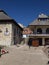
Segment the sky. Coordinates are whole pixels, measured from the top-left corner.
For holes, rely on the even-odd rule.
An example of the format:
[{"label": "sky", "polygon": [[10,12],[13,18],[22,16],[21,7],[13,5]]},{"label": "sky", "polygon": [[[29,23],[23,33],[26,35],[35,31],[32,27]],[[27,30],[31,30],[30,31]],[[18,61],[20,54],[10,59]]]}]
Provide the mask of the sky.
[{"label": "sky", "polygon": [[48,15],[49,17],[49,0],[0,0],[0,9],[4,10],[6,13],[18,23],[20,23],[24,25],[25,26],[27,26],[37,18],[39,14],[43,13],[44,14]]}]

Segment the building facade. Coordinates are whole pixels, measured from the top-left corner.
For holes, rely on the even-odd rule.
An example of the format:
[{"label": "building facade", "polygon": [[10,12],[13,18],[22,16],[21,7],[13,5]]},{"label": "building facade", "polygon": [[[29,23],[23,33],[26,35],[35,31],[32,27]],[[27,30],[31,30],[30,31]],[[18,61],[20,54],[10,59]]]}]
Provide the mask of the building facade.
[{"label": "building facade", "polygon": [[16,21],[8,16],[7,13],[2,10],[0,10],[0,45],[6,45],[7,46],[12,45],[16,44],[15,45],[20,43],[22,39],[22,31],[23,29],[18,25]]},{"label": "building facade", "polygon": [[49,17],[48,16],[44,14],[40,14],[37,19],[27,26],[34,32],[28,36],[32,39],[32,44],[36,44],[35,45],[37,44],[41,46],[44,45],[49,45]]}]

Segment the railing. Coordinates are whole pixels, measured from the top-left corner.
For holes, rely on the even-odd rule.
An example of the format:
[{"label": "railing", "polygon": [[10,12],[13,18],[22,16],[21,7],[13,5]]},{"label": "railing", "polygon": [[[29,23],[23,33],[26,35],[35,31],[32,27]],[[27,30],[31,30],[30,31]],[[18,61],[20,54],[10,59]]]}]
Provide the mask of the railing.
[{"label": "railing", "polygon": [[29,34],[29,36],[49,36],[49,34]]}]

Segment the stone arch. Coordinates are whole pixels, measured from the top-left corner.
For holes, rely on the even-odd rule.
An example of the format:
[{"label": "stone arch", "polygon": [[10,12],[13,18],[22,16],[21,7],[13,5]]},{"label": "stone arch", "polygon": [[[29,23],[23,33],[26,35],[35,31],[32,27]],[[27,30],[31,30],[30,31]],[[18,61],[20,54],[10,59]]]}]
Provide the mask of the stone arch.
[{"label": "stone arch", "polygon": [[49,28],[46,29],[46,34],[49,34]]},{"label": "stone arch", "polygon": [[40,28],[38,28],[37,31],[38,34],[42,34],[42,29]]}]

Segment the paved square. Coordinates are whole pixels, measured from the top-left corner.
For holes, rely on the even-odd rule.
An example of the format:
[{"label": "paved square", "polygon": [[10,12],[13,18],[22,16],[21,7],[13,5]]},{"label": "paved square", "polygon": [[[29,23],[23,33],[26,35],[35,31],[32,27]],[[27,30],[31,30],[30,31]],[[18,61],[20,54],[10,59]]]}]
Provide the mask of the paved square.
[{"label": "paved square", "polygon": [[2,55],[2,57],[0,59],[0,65],[47,65],[48,59],[46,55],[43,51],[43,48],[45,47],[38,47],[34,48],[36,47],[32,47],[29,49],[30,48],[26,45],[18,47],[14,46],[9,47],[5,48],[9,50],[9,53],[7,54]]}]

